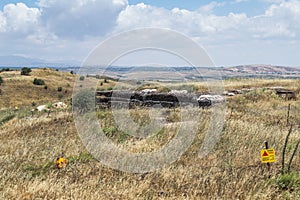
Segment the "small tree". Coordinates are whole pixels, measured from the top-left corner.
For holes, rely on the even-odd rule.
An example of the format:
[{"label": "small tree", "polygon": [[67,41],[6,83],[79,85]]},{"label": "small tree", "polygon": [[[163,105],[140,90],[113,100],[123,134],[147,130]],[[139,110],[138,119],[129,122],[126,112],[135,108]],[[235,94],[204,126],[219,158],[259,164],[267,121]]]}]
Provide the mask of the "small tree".
[{"label": "small tree", "polygon": [[33,84],[36,85],[45,85],[45,84],[44,80],[40,79],[34,78]]},{"label": "small tree", "polygon": [[21,70],[21,75],[25,75],[28,76],[32,70],[31,69],[27,67],[23,67]]}]

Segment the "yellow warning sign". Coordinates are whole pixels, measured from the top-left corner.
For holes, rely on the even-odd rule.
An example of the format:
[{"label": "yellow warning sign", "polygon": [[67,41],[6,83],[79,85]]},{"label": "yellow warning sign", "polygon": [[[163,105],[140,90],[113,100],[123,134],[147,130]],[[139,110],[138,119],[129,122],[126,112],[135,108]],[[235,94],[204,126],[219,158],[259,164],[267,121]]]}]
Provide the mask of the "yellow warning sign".
[{"label": "yellow warning sign", "polygon": [[268,149],[264,149],[260,151],[261,159],[262,163],[269,163],[276,162],[275,150],[272,148]]}]

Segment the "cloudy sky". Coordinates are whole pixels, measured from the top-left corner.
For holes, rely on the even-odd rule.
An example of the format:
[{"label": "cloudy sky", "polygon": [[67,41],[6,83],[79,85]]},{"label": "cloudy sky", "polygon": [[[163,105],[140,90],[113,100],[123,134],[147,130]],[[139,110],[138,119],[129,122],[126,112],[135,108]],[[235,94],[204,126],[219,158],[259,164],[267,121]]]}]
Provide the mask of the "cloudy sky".
[{"label": "cloudy sky", "polygon": [[165,28],[177,31],[186,35],[204,47],[217,66],[229,66],[241,64],[266,64],[296,66],[300,66],[299,56],[300,52],[300,1],[292,0],[232,0],[226,1],[188,0],[0,0],[0,56],[15,55],[43,59],[51,62],[62,61],[66,62],[73,61],[82,62],[97,45],[106,39],[121,32],[138,28],[149,27]]}]

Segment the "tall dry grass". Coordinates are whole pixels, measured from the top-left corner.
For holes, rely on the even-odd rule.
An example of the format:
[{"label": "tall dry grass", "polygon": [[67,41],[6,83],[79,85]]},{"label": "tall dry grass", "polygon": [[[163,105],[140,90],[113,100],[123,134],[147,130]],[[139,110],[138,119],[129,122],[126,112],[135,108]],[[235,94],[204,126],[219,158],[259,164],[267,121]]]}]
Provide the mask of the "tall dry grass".
[{"label": "tall dry grass", "polygon": [[[294,126],[287,148],[287,162],[292,153],[299,138],[299,101],[286,101],[265,90],[259,90],[255,93],[240,95],[227,99],[226,121],[221,138],[212,151],[207,157],[200,159],[198,153],[206,133],[210,118],[210,109],[198,110],[202,116],[195,140],[185,153],[175,162],[165,169],[145,174],[133,174],[114,170],[102,165],[87,152],[77,133],[70,110],[58,111],[47,118],[47,112],[30,118],[30,113],[26,116],[18,117],[19,111],[15,111],[15,117],[5,122],[0,128],[0,199],[7,199],[296,199],[300,198],[299,187],[300,178],[296,175],[292,178],[280,176],[281,167],[280,162],[285,137],[290,127],[287,123],[287,112],[288,104],[291,104],[290,121]],[[118,129],[109,110],[100,110],[97,114],[107,135],[115,143],[133,152],[148,151],[159,148],[170,140],[176,131],[176,123],[180,122],[178,115],[180,111],[176,110],[167,111],[167,125],[162,131],[151,137],[143,140],[128,136],[120,139],[125,133]],[[277,162],[271,165],[270,171],[260,162],[259,151],[264,148],[264,141],[269,141],[269,146],[275,149],[277,157]],[[131,110],[131,117],[138,123],[148,123],[149,110],[145,109]],[[59,170],[54,167],[54,161],[63,152],[69,160],[69,164],[65,169]],[[300,169],[298,152],[292,164],[292,172],[297,173]],[[235,86],[231,81],[227,88],[239,88],[241,82],[237,81]],[[273,83],[267,79],[268,85],[277,86],[285,81]],[[294,85],[289,80],[286,86]],[[283,188],[282,183],[291,183]],[[256,87],[258,83],[254,83],[253,87]]]}]

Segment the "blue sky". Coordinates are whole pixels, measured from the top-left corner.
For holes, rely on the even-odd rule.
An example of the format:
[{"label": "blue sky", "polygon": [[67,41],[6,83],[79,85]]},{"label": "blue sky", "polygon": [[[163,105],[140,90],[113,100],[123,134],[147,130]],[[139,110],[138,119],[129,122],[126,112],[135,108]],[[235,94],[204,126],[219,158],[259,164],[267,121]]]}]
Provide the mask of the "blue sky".
[{"label": "blue sky", "polygon": [[27,0],[23,1],[17,0],[1,0],[0,3],[0,8],[4,9],[3,8],[4,6],[8,4],[12,3],[16,4],[14,3],[22,2],[29,6],[30,7],[37,7],[36,2],[38,1],[34,0]]},{"label": "blue sky", "polygon": [[[261,14],[263,14],[264,11],[270,3],[266,1],[260,0],[247,0],[240,3],[236,3],[233,1],[229,1],[215,0],[214,2],[222,3],[227,1],[226,5],[220,7],[216,9],[216,14],[225,15],[231,12],[244,12],[251,16]],[[191,10],[196,10],[202,6],[206,5],[212,2],[207,0],[190,0],[186,1],[182,0],[142,0],[144,1],[138,0],[128,0],[129,5],[134,5],[139,3],[143,3],[154,6],[161,7],[169,9],[177,8]],[[32,7],[38,7],[37,4],[38,1],[34,0],[0,0],[0,8],[3,8],[6,4],[13,3],[24,2],[27,6]]]},{"label": "blue sky", "polygon": [[51,62],[60,61],[81,63],[84,59],[98,44],[112,36],[121,32],[144,27],[165,28],[177,31],[191,38],[204,48],[218,66],[229,66],[241,64],[265,64],[299,66],[298,55],[300,51],[300,0],[233,0],[225,1],[217,0],[213,1],[203,0],[115,0],[22,0],[0,0],[0,56],[11,55],[21,55],[26,57],[43,59]]},{"label": "blue sky", "polygon": [[220,15],[226,15],[231,12],[235,12],[239,13],[242,12],[246,13],[250,16],[259,15],[259,14],[263,14],[264,11],[270,3],[266,1],[260,0],[245,0],[238,3],[235,1],[227,1],[217,0],[213,1],[203,0],[152,0],[143,0],[145,1],[137,0],[129,0],[129,4],[137,4],[142,2],[146,4],[155,6],[159,7],[163,7],[168,9],[172,9],[176,7],[182,9],[192,10],[196,10],[203,6],[210,4],[212,2],[224,3],[226,4],[215,9],[215,14]]}]

